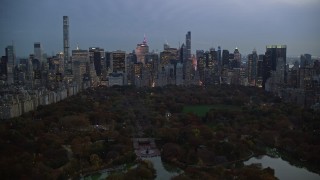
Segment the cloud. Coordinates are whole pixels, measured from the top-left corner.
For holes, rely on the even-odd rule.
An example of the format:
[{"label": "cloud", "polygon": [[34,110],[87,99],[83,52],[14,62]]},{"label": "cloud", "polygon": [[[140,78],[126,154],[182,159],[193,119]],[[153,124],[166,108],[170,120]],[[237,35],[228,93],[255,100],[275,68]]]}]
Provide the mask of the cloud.
[{"label": "cloud", "polygon": [[282,3],[294,5],[308,5],[319,4],[320,2],[319,0],[269,0],[266,2],[275,3]]},{"label": "cloud", "polygon": [[[142,40],[144,32],[148,37],[151,49],[162,49],[162,44],[167,39],[171,45],[176,46],[185,41],[185,33],[190,30],[192,34],[193,49],[207,49],[213,46],[220,45],[231,50],[237,45],[243,51],[252,51],[253,47],[264,49],[266,44],[280,41],[288,44],[288,53],[291,49],[299,49],[300,53],[308,52],[312,54],[319,54],[319,38],[318,31],[320,24],[317,18],[320,17],[320,0],[196,0],[102,0],[93,2],[85,0],[22,0],[18,2],[10,0],[0,0],[0,24],[2,25],[0,39],[0,50],[17,38],[17,50],[19,46],[25,55],[33,51],[32,46],[34,41],[41,41],[49,52],[62,49],[61,37],[62,33],[62,15],[68,15],[70,22],[70,43],[79,42],[83,48],[98,45],[106,49],[118,49],[129,50],[134,49],[136,44]],[[302,43],[307,41],[307,45]]]}]

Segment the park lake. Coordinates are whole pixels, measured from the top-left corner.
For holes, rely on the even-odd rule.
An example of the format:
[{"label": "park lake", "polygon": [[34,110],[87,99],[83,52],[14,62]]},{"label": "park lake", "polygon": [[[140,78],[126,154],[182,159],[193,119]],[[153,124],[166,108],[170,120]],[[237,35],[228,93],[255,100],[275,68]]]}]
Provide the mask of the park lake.
[{"label": "park lake", "polygon": [[[269,167],[275,170],[275,176],[281,180],[287,180],[285,179],[296,180],[306,179],[311,180],[320,180],[320,175],[312,172],[303,167],[299,167],[291,164],[281,158],[274,158],[266,155],[262,155],[264,156],[253,157],[248,160],[244,162],[244,165],[261,164],[263,169]],[[154,179],[170,179],[175,176],[180,174],[183,171],[174,167],[163,162],[160,157],[154,157],[150,158],[144,158],[144,159],[152,162],[157,173],[157,177]],[[97,173],[86,177],[83,179],[92,180],[96,180],[105,179],[108,175],[107,171],[103,173]]]},{"label": "park lake", "polygon": [[[158,157],[142,158],[145,160],[152,162],[153,165],[155,170],[156,170],[157,175],[155,179],[170,179],[173,177],[178,175],[183,172],[183,171],[178,168],[177,168],[166,163],[161,160],[161,157],[157,156]],[[83,178],[80,179],[89,180],[101,180],[107,178],[110,173],[111,172],[105,171],[107,170],[103,170],[100,172],[96,173],[86,176]],[[135,167],[134,165],[133,169]]]},{"label": "park lake", "polygon": [[312,172],[303,167],[299,167],[289,163],[289,162],[279,157],[274,158],[266,155],[262,155],[264,156],[253,157],[249,159],[250,160],[244,162],[244,165],[257,164],[261,164],[263,169],[269,167],[275,170],[275,175],[278,179],[283,180],[289,179],[292,180],[299,180],[303,179],[314,180],[320,180],[320,175]]}]

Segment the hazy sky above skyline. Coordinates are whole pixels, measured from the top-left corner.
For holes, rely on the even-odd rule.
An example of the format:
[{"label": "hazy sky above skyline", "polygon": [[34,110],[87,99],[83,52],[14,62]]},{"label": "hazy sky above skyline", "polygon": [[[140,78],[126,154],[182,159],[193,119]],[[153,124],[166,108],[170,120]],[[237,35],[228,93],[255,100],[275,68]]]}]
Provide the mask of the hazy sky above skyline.
[{"label": "hazy sky above skyline", "polygon": [[91,47],[101,47],[107,51],[120,50],[131,51],[135,49],[137,43],[141,43],[146,33],[150,50],[162,51],[163,45],[166,41],[174,48],[185,42],[186,31],[192,31],[192,52],[198,49],[207,50],[212,47],[216,48],[220,45],[224,49],[231,51],[237,46],[242,54],[249,54],[255,47],[259,54],[264,53],[266,45],[277,44],[287,44],[287,55],[297,55],[305,53],[320,56],[320,0],[223,0],[219,1],[213,0],[96,0],[92,1],[84,0],[0,0],[0,45],[1,51],[0,55],[4,55],[4,48],[14,42],[17,56],[27,56],[33,52],[33,42],[41,42],[44,51],[49,55],[63,51],[62,34],[62,19],[64,15],[69,16],[70,30],[70,50],[75,49],[78,42],[81,49],[87,49]]}]

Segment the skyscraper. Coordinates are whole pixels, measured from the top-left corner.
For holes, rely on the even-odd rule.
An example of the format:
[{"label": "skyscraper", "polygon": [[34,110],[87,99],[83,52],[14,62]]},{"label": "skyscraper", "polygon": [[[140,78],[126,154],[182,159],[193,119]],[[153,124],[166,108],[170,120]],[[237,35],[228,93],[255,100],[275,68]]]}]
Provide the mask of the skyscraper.
[{"label": "skyscraper", "polygon": [[137,57],[137,62],[141,62],[141,63],[145,64],[145,57],[147,53],[148,55],[149,51],[149,46],[147,45],[147,41],[145,36],[144,39],[142,43],[141,44],[137,44],[137,46],[135,52],[135,53]]},{"label": "skyscraper", "polygon": [[257,77],[257,68],[258,56],[255,48],[252,52],[252,54],[249,54],[248,57],[247,67],[248,71],[248,81],[250,85],[254,86],[256,85]]},{"label": "skyscraper", "polygon": [[176,85],[183,85],[183,65],[179,62],[178,64],[177,62],[176,69]]},{"label": "skyscraper", "polygon": [[258,87],[262,87],[263,75],[263,61],[265,57],[265,55],[264,54],[260,54],[258,57],[257,68],[257,75],[256,86]]},{"label": "skyscraper", "polygon": [[151,71],[158,71],[158,69],[160,65],[159,59],[159,55],[157,53],[151,52],[153,53],[148,53],[146,56],[146,65],[145,63],[146,68],[147,68]]},{"label": "skyscraper", "polygon": [[175,63],[179,60],[178,55],[178,49],[174,48],[167,48],[162,52],[160,52],[160,64],[161,68],[173,62]]},{"label": "skyscraper", "polygon": [[281,82],[286,82],[286,68],[285,70],[286,64],[286,45],[267,45],[266,48],[265,58],[263,62],[263,71],[264,69],[263,78],[263,87],[265,87],[265,83],[270,76],[271,78],[271,72],[276,70],[278,75],[279,73],[279,77],[277,77],[278,80],[276,81]]},{"label": "skyscraper", "polygon": [[106,70],[106,66],[105,55],[104,49],[97,47],[91,47],[90,49],[89,47],[90,63],[91,61],[94,65],[97,76],[101,76]]},{"label": "skyscraper", "polygon": [[266,52],[269,52],[271,56],[269,57],[270,59],[271,64],[271,68],[274,72],[276,70],[277,64],[278,62],[279,64],[279,59],[282,58],[283,58],[283,62],[282,62],[285,66],[286,62],[286,45],[268,45],[266,48]]},{"label": "skyscraper", "polygon": [[184,74],[185,84],[191,84],[192,75],[191,73],[192,69],[192,65],[191,50],[191,33],[189,30],[186,35],[185,53],[184,55],[183,53],[183,60]]},{"label": "skyscraper", "polygon": [[221,47],[219,46],[218,45],[217,57],[218,65],[218,69],[219,75],[221,75],[222,65],[221,51]]},{"label": "skyscraper", "polygon": [[191,33],[189,30],[188,33],[186,35],[186,56],[187,60],[191,60]]},{"label": "skyscraper", "polygon": [[72,64],[69,55],[69,21],[68,16],[63,16],[63,39],[64,55],[64,60],[65,74],[69,75],[72,74]]},{"label": "skyscraper", "polygon": [[210,48],[210,52],[208,53],[210,53],[210,57],[206,62],[206,67],[210,68],[208,69],[213,69],[215,64],[216,64],[217,58],[217,53],[215,49],[216,48]]},{"label": "skyscraper", "polygon": [[227,68],[229,68],[229,57],[230,59],[229,55],[229,51],[227,50],[223,50],[222,53],[222,67]]},{"label": "skyscraper", "polygon": [[300,67],[302,68],[306,67],[313,66],[311,56],[310,54],[303,54],[305,55],[301,55],[300,58]]},{"label": "skyscraper", "polygon": [[72,61],[74,65],[73,69],[74,79],[78,84],[79,85],[81,84],[84,78],[85,74],[88,74],[89,70],[89,55],[88,50],[84,50],[76,49],[77,50],[72,50]]},{"label": "skyscraper", "polygon": [[181,46],[180,48],[179,46],[179,59],[180,63],[184,64],[186,57],[186,48],[184,44],[184,42]]},{"label": "skyscraper", "polygon": [[234,53],[234,59],[235,63],[234,63],[236,67],[233,68],[240,68],[241,64],[241,55],[238,48],[235,48]]},{"label": "skyscraper", "polygon": [[113,51],[111,54],[111,66],[112,72],[122,73],[126,73],[126,55],[125,51],[121,51],[119,50],[117,51]]},{"label": "skyscraper", "polygon": [[111,52],[107,52],[109,51],[105,52],[105,59],[106,69],[110,68],[110,65],[111,61],[110,63],[111,59]]},{"label": "skyscraper", "polygon": [[237,68],[236,65],[236,63],[234,62],[236,62],[234,58],[235,58],[234,54],[230,52],[229,55],[229,69]]},{"label": "skyscraper", "polygon": [[0,80],[6,80],[7,74],[7,58],[6,56],[2,56],[0,62]]},{"label": "skyscraper", "polygon": [[15,50],[13,45],[10,45],[6,47],[5,52],[6,50],[7,64],[7,83],[9,84],[13,84],[14,82],[14,69],[16,57],[15,56]]},{"label": "skyscraper", "polygon": [[40,63],[42,63],[42,48],[40,42],[35,42],[34,45],[34,58],[39,60]]}]

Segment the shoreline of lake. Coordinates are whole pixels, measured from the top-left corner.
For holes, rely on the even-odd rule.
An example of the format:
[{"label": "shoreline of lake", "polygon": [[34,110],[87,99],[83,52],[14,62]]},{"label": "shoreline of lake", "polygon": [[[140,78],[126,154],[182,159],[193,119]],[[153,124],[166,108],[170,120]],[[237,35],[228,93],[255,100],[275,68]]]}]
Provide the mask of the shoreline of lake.
[{"label": "shoreline of lake", "polygon": [[282,179],[292,179],[290,180],[298,179],[296,180],[305,179],[309,179],[311,180],[316,179],[320,180],[320,175],[316,173],[311,171],[304,167],[298,167],[286,160],[281,157],[271,157],[267,155],[262,155],[257,157],[253,157],[248,160],[243,162],[245,164],[243,165],[257,164],[261,164],[263,169],[269,167],[275,170],[275,176],[281,180]]}]

